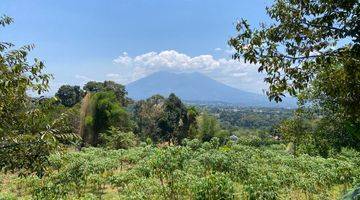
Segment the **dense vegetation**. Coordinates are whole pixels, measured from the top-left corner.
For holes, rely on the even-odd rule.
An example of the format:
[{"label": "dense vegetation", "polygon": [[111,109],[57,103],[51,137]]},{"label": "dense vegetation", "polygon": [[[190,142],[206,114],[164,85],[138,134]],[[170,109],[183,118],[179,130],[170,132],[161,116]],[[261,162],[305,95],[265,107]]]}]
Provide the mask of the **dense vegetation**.
[{"label": "dense vegetation", "polygon": [[[360,90],[359,15],[360,9],[358,0],[340,1],[302,1],[276,0],[267,12],[275,23],[253,30],[244,19],[237,26],[238,35],[229,40],[229,44],[236,49],[235,58],[259,64],[259,70],[268,73],[265,81],[269,83],[268,97],[278,102],[287,93],[298,98],[300,107],[296,110],[230,107],[205,107],[187,106],[174,93],[166,97],[158,95],[139,101],[129,100],[124,86],[112,81],[97,82],[91,81],[82,87],[67,85],[61,86],[55,96],[50,98],[37,97],[29,91],[40,95],[48,89],[52,75],[44,73],[44,64],[40,60],[28,61],[28,55],[34,45],[25,46],[17,49],[10,43],[0,41],[0,199],[310,199],[360,199],[360,137],[359,96]],[[11,18],[4,16],[0,19],[1,28],[13,22]]]},{"label": "dense vegetation", "polygon": [[224,146],[219,145],[218,139],[213,139],[209,142],[202,143],[197,140],[186,140],[183,146],[169,146],[161,148],[143,144],[139,147],[132,148],[128,150],[109,150],[94,148],[88,148],[78,152],[73,150],[63,154],[53,154],[50,158],[49,173],[41,179],[36,176],[19,177],[13,176],[7,177],[0,192],[0,198],[16,199],[21,197],[25,199],[32,197],[38,199],[113,199],[253,199],[285,199],[289,198],[302,199],[337,199],[350,188],[359,183],[360,179],[360,156],[358,152],[350,150],[345,150],[341,153],[331,158],[312,157],[308,155],[303,155],[295,157],[285,151],[285,146],[273,144],[267,146],[255,147],[246,145],[241,143],[237,144],[229,143]]},{"label": "dense vegetation", "polygon": [[[280,101],[285,94],[289,94],[298,98],[301,106],[296,118],[288,121],[283,129],[295,145],[312,146],[311,150],[316,150],[323,156],[327,156],[331,150],[339,150],[344,147],[360,148],[360,94],[360,38],[359,30],[360,18],[360,4],[358,0],[334,1],[330,0],[316,1],[276,0],[272,6],[267,9],[267,13],[273,21],[269,24],[263,24],[258,28],[251,28],[248,22],[244,19],[239,22],[236,27],[238,34],[228,42],[236,51],[232,58],[237,59],[243,59],[247,62],[259,64],[258,72],[266,72],[265,82],[269,84],[268,96],[270,100]],[[310,123],[312,127],[307,127]]]},{"label": "dense vegetation", "polygon": [[240,128],[249,129],[270,130],[280,123],[284,120],[290,118],[294,113],[295,109],[273,108],[269,108],[265,107],[261,108],[253,107],[254,108],[248,107],[233,106],[223,105],[220,106],[216,105],[208,105],[204,106],[196,106],[201,110],[207,111],[213,115],[217,116],[220,121],[221,121],[222,125],[228,129],[233,129]]},{"label": "dense vegetation", "polygon": [[[0,168],[6,171],[19,171],[20,174],[34,172],[40,176],[44,175],[45,166],[44,165],[47,161],[47,157],[53,152],[60,149],[62,144],[68,143],[73,141],[77,138],[70,124],[72,119],[67,117],[68,112],[59,112],[62,108],[55,106],[53,99],[31,98],[27,95],[27,91],[31,90],[36,93],[40,94],[48,89],[48,84],[52,76],[43,72],[44,66],[43,62],[37,59],[31,64],[27,58],[28,53],[33,49],[33,45],[28,45],[24,46],[19,49],[15,49],[13,43],[0,42],[0,139]],[[5,26],[12,23],[12,19],[5,16],[0,18],[0,26]]]}]

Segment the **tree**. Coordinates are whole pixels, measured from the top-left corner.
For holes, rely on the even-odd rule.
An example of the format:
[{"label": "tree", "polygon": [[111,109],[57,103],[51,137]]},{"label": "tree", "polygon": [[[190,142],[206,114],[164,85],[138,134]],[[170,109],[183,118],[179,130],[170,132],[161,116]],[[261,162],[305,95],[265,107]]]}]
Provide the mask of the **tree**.
[{"label": "tree", "polygon": [[134,107],[134,118],[137,124],[137,128],[136,132],[140,138],[144,140],[150,137],[154,142],[163,141],[170,141],[178,143],[183,139],[189,137],[194,137],[197,132],[197,125],[196,118],[198,114],[197,110],[193,107],[187,108],[178,97],[174,94],[170,94],[166,99],[160,95],[155,95],[145,100],[138,101]]},{"label": "tree", "polygon": [[239,33],[234,37],[230,39],[229,43],[237,51],[233,56],[234,60],[244,58],[245,61],[259,65],[259,71],[265,71],[267,75],[265,82],[269,83],[269,90],[267,94],[271,100],[279,101],[287,93],[293,96],[297,96],[302,104],[307,105],[305,102],[309,101],[318,108],[330,125],[337,127],[342,127],[342,132],[347,134],[352,142],[343,142],[342,137],[338,137],[344,146],[353,146],[360,141],[360,86],[360,4],[358,0],[337,1],[329,0],[302,1],[298,0],[276,0],[272,6],[266,10],[268,14],[275,22],[267,26],[263,24],[258,28],[252,29],[246,20],[242,20],[237,24],[236,28]]},{"label": "tree", "polygon": [[187,115],[189,127],[188,128],[188,137],[193,138],[195,138],[198,133],[198,128],[197,117],[199,116],[199,112],[197,110],[194,106],[192,106],[187,109]]},{"label": "tree", "polygon": [[[53,76],[43,73],[44,65],[42,61],[34,58],[34,63],[29,63],[27,57],[28,53],[35,47],[31,45],[24,46],[19,49],[13,49],[13,44],[4,42],[0,42],[0,161],[0,169],[5,171],[9,170],[13,171],[21,169],[20,174],[25,173],[35,173],[40,176],[43,176],[49,154],[57,150],[62,142],[68,141],[76,136],[68,128],[64,122],[66,116],[60,113],[55,119],[45,115],[52,110],[52,101],[31,98],[27,95],[27,91],[31,90],[39,95],[47,90],[49,81]],[[4,27],[14,21],[6,16],[0,17],[0,25]]]},{"label": "tree", "polygon": [[87,105],[91,108],[87,108],[88,112],[86,114],[84,119],[85,123],[85,127],[84,131],[87,133],[83,133],[83,138],[85,142],[95,146],[101,143],[99,138],[101,133],[106,132],[110,127],[114,127],[126,132],[132,130],[132,123],[128,114],[124,108],[120,104],[116,99],[116,95],[112,92],[99,92],[92,95],[90,99],[90,103]]},{"label": "tree", "polygon": [[312,137],[311,130],[313,128],[311,124],[311,120],[310,119],[305,117],[299,113],[296,113],[294,117],[290,119],[284,121],[280,124],[278,128],[281,133],[284,140],[290,143],[292,148],[291,147],[291,152],[296,155],[301,154],[299,153],[304,153],[316,155],[318,153],[314,151],[308,151],[304,148],[314,145],[314,138]]},{"label": "tree", "polygon": [[58,90],[56,94],[56,98],[57,96],[60,100],[62,105],[66,106],[67,107],[71,107],[75,105],[76,103],[80,102],[83,96],[83,92],[80,88],[79,86],[62,85]]},{"label": "tree", "polygon": [[122,106],[124,106],[128,105],[131,100],[130,99],[126,97],[127,93],[126,89],[125,91],[125,86],[118,84],[113,81],[104,81],[103,83],[99,82],[91,81],[87,83],[86,83],[84,87],[82,88],[86,91],[95,93],[98,92],[107,92],[109,91],[114,92],[118,101],[120,102]]},{"label": "tree", "polygon": [[94,81],[90,81],[88,82],[84,85],[83,89],[88,92],[93,92],[93,93],[102,91],[103,89],[103,83]]},{"label": "tree", "polygon": [[360,20],[359,14],[360,10],[358,0],[339,1],[327,0],[324,1],[276,0],[273,6],[267,9],[268,15],[276,21],[268,26],[262,24],[259,29],[251,29],[246,20],[242,20],[237,24],[236,28],[239,33],[238,35],[230,39],[229,43],[237,51],[233,56],[234,59],[239,59],[243,56],[246,61],[260,65],[259,71],[265,71],[268,76],[265,81],[270,84],[268,94],[270,99],[280,101],[285,92],[295,96],[297,92],[306,88],[311,80],[330,65],[341,63],[343,68],[350,64],[348,71],[351,70],[358,71],[359,63],[360,48],[359,44],[360,40],[359,28]]},{"label": "tree", "polygon": [[176,95],[172,93],[169,96],[165,101],[164,106],[164,113],[162,117],[160,118],[159,123],[159,127],[161,130],[160,134],[161,134],[163,140],[175,142],[179,142],[183,139],[187,137],[188,137],[188,132],[190,124],[189,125],[189,120],[187,114],[187,110],[185,106],[181,101]]},{"label": "tree", "polygon": [[160,128],[158,127],[158,123],[164,112],[164,105],[165,99],[163,96],[159,95],[155,95],[145,100],[141,100],[137,102],[136,103],[134,107],[134,118],[136,122],[137,126],[136,134],[137,133],[141,139],[146,140],[144,139],[150,138],[154,141],[158,141],[161,139],[160,134]]},{"label": "tree", "polygon": [[113,81],[104,81],[103,86],[104,84],[104,90],[107,91],[113,91],[115,94],[117,99],[120,103],[122,106],[126,106],[129,102],[129,99],[125,96],[128,94],[126,90],[124,85],[118,84]]},{"label": "tree", "polygon": [[110,127],[105,133],[101,133],[100,136],[101,145],[112,149],[127,149],[132,147],[135,146],[135,145],[137,141],[136,136],[131,132],[124,132],[114,127]]},{"label": "tree", "polygon": [[217,119],[213,116],[212,116],[205,112],[198,118],[199,132],[197,137],[201,140],[204,141],[210,141],[211,139],[212,138],[216,136],[219,131],[221,131],[220,125]]}]

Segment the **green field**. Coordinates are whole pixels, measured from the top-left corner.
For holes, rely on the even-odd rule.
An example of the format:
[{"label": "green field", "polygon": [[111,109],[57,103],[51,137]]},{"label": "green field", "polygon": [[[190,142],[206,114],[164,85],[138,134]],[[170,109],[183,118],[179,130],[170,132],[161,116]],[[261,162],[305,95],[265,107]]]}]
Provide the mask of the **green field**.
[{"label": "green field", "polygon": [[230,143],[224,146],[220,146],[216,138],[210,142],[200,143],[196,140],[187,141],[185,146],[173,146],[157,147],[146,145],[125,150],[109,150],[97,148],[86,148],[81,151],[69,150],[67,152],[51,155],[48,173],[41,179],[36,176],[19,177],[13,174],[2,174],[0,199],[339,199],[350,189],[360,182],[360,156],[358,152],[346,150],[332,158],[313,157],[305,155],[295,157],[287,153],[285,145],[279,144],[257,147]]}]

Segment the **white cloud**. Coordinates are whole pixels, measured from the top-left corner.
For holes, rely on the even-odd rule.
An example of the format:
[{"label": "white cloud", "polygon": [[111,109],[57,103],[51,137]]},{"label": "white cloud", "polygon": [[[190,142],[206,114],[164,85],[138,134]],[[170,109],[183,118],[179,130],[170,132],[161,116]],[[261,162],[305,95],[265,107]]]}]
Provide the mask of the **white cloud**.
[{"label": "white cloud", "polygon": [[81,85],[85,85],[87,82],[92,81],[96,81],[96,80],[87,76],[83,75],[75,75],[75,78],[81,80],[76,84]]},{"label": "white cloud", "polygon": [[161,71],[163,70],[177,72],[192,72],[196,71],[207,75],[217,80],[238,88],[250,91],[261,92],[265,87],[262,80],[264,76],[257,72],[257,67],[254,65],[234,60],[230,58],[223,58],[217,59],[210,55],[201,55],[192,57],[174,50],[168,50],[160,52],[151,52],[136,56],[130,56],[125,52],[117,58],[112,61],[119,67],[115,73],[107,74],[108,77],[120,79],[121,78],[123,84],[139,79],[157,71]]},{"label": "white cloud", "polygon": [[108,77],[111,78],[116,78],[120,76],[120,74],[110,73],[105,75]]},{"label": "white cloud", "polygon": [[86,76],[82,75],[75,75],[75,78],[78,79],[82,80],[83,81],[89,81],[94,80]]},{"label": "white cloud", "polygon": [[114,62],[119,63],[126,64],[130,64],[131,62],[131,58],[129,57],[127,52],[123,52],[121,56],[119,56],[116,60],[115,58]]},{"label": "white cloud", "polygon": [[219,48],[215,48],[214,51],[222,51],[222,49],[218,47]]},{"label": "white cloud", "polygon": [[242,72],[244,73],[234,73],[233,76],[236,77],[242,77],[247,75],[249,73],[246,72]]}]

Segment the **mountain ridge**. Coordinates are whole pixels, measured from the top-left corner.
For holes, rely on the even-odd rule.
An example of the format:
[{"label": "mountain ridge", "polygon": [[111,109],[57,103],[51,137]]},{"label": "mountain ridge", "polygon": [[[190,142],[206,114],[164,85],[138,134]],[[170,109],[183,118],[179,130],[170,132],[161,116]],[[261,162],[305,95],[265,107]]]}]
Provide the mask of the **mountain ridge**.
[{"label": "mountain ridge", "polygon": [[128,84],[126,88],[130,97],[136,100],[145,99],[153,95],[159,94],[167,97],[170,93],[174,93],[185,101],[214,102],[222,102],[244,106],[269,107],[293,107],[295,106],[293,102],[286,102],[281,104],[277,104],[269,101],[265,95],[258,94],[245,91],[232,87],[211,78],[198,72],[186,73],[176,73],[165,71],[159,71]]}]

